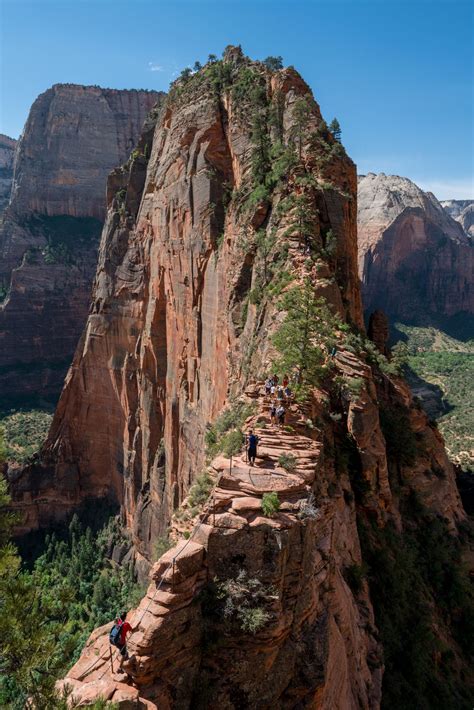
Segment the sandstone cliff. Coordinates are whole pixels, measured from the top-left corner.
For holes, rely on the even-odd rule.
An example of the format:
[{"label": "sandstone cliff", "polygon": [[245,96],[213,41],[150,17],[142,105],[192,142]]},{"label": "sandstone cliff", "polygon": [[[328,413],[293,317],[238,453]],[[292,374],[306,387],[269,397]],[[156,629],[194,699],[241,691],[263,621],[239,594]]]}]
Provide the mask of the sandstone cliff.
[{"label": "sandstone cliff", "polygon": [[8,203],[10,196],[13,177],[13,166],[16,142],[18,141],[0,133],[0,214],[4,210]]},{"label": "sandstone cliff", "polygon": [[2,289],[0,307],[0,387],[4,398],[58,394],[88,313],[91,287],[96,264],[99,238],[105,214],[105,196],[106,176],[112,168],[127,158],[139,137],[145,117],[160,97],[156,92],[122,91],[72,85],[56,85],[39,96],[32,107],[16,152],[11,200],[0,224],[0,284]]},{"label": "sandstone cliff", "polygon": [[[172,524],[177,545],[153,565],[149,589],[130,619],[135,629],[125,673],[119,676],[117,658],[109,658],[108,625],[96,630],[65,682],[81,705],[101,696],[125,708],[380,708],[384,658],[367,582],[349,583],[363,563],[358,515],[378,529],[404,530],[401,506],[406,491],[421,498],[429,513],[442,516],[452,534],[464,515],[441,437],[414,403],[404,381],[386,372],[388,364],[363,337],[357,263],[355,166],[329,132],[306,84],[292,68],[275,71],[244,58],[238,48],[228,48],[222,62],[212,62],[199,72],[176,83],[154,127],[147,125],[132,162],[113,172],[108,181],[108,214],[102,237],[91,312],[66,381],[48,440],[37,462],[19,474],[12,491],[16,508],[24,514],[24,531],[65,515],[90,495],[118,501],[143,567],[151,560],[152,545]],[[289,402],[285,428],[272,427],[261,381],[275,360],[272,338],[282,322],[280,297],[291,285],[308,283],[331,307],[336,348],[321,340],[325,358],[321,383],[304,403]],[[239,403],[248,407],[245,426],[255,428],[261,438],[259,464],[251,470],[243,455],[210,457],[209,474],[214,482],[212,494],[201,512],[186,502],[190,487],[205,466],[212,424],[223,410],[232,413]],[[396,460],[385,437],[398,422],[410,438],[413,456]],[[281,509],[264,512],[264,495],[277,494]],[[188,531],[182,529],[182,510],[188,510]],[[382,412],[391,419],[384,430]]]},{"label": "sandstone cliff", "polygon": [[396,176],[382,175],[369,174],[359,178],[358,195],[359,272],[362,283],[364,307],[369,314],[376,308],[384,310],[391,318],[413,323],[430,323],[433,318],[451,317],[461,312],[474,313],[473,273],[474,269],[474,250],[472,242],[459,223],[451,218],[432,194],[423,192],[410,180]]}]

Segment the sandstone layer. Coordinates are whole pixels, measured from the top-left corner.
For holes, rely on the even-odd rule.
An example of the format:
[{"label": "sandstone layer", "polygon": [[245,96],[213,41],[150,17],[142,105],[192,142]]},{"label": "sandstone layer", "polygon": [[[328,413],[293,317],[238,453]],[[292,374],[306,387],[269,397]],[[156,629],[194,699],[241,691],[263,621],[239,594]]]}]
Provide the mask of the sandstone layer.
[{"label": "sandstone layer", "polygon": [[2,289],[0,307],[0,388],[4,398],[58,395],[88,313],[91,287],[96,266],[99,238],[105,215],[106,178],[111,169],[128,157],[141,132],[145,118],[160,96],[156,92],[136,91],[121,91],[73,85],[56,85],[39,96],[32,107],[16,151],[11,199],[0,224],[0,284]]},{"label": "sandstone layer", "polygon": [[15,149],[17,141],[3,134],[0,134],[0,214],[1,214],[9,202],[13,177],[13,168]]},{"label": "sandstone layer", "polygon": [[359,272],[362,283],[364,307],[368,313],[381,308],[392,320],[399,319],[405,322],[422,324],[463,313],[474,314],[474,249],[472,241],[460,224],[450,217],[432,193],[425,193],[407,178],[371,173],[358,179],[358,226]]},{"label": "sandstone layer", "polygon": [[[117,658],[109,656],[108,625],[93,632],[80,659],[64,680],[81,706],[101,696],[125,708],[325,708],[380,708],[384,661],[367,584],[354,591],[347,582],[350,569],[363,563],[356,516],[357,506],[376,527],[404,527],[399,507],[400,485],[422,498],[427,509],[443,517],[453,535],[464,514],[441,437],[414,403],[403,380],[383,373],[364,338],[357,266],[357,186],[355,166],[329,132],[307,85],[293,68],[273,71],[244,57],[239,48],[228,48],[222,62],[211,62],[198,73],[175,83],[155,125],[145,129],[133,159],[112,173],[107,186],[108,214],[102,236],[92,309],[66,381],[47,442],[37,461],[12,480],[14,507],[23,514],[24,532],[63,517],[89,496],[118,501],[142,570],[151,564],[153,543],[172,526],[177,544],[151,568],[151,585],[131,618],[135,631],[130,643],[131,657],[119,675]],[[329,305],[335,341],[321,339],[325,374],[304,403],[288,401],[286,427],[272,427],[261,382],[275,361],[273,337],[284,317],[280,297],[289,287],[306,284]],[[236,406],[236,399],[253,407],[244,428],[254,428],[261,438],[258,466],[250,468],[243,455],[213,458],[209,470],[216,484],[204,509],[190,514],[196,525],[184,531],[179,520],[192,482],[207,467],[206,434],[219,414]],[[420,445],[412,465],[393,465],[381,427],[381,409],[398,412]],[[254,627],[230,604],[237,584],[252,590],[248,611],[257,597],[266,623]],[[264,494],[277,494],[280,508],[264,515]],[[379,319],[377,340],[383,348],[383,319]]]}]

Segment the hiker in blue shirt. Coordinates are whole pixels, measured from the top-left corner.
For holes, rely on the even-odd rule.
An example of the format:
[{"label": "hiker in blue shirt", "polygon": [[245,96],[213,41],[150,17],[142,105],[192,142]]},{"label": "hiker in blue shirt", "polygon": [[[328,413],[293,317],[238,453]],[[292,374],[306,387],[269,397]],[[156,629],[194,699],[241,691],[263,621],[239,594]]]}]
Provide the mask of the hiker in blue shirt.
[{"label": "hiker in blue shirt", "polygon": [[248,441],[248,457],[250,465],[253,466],[255,462],[255,460],[257,453],[258,436],[255,435],[251,429],[248,434],[247,443]]}]

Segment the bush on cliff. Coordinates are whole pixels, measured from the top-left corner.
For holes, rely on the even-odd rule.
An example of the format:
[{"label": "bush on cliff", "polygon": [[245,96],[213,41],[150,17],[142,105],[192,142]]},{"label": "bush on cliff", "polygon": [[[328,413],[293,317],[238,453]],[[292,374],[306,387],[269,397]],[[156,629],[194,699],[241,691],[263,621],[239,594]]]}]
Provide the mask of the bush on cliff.
[{"label": "bush on cliff", "polygon": [[276,492],[270,492],[268,493],[264,493],[262,497],[262,511],[266,517],[271,517],[279,511],[280,507],[280,502],[278,496]]},{"label": "bush on cliff", "polygon": [[273,587],[267,588],[258,578],[250,578],[246,570],[241,569],[237,576],[217,583],[216,596],[221,605],[221,613],[224,619],[232,623],[236,621],[243,632],[255,634],[269,622],[271,615],[268,609],[279,597]]}]

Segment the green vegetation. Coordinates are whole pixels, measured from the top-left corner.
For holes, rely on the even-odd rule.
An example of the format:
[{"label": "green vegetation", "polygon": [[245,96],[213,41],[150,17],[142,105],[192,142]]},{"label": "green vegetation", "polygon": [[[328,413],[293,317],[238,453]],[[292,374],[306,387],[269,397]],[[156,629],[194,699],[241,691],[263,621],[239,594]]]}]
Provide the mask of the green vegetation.
[{"label": "green vegetation", "polygon": [[291,472],[295,470],[297,466],[297,458],[292,454],[288,454],[284,453],[279,456],[278,460],[278,464],[287,471]]},{"label": "green vegetation", "polygon": [[222,451],[229,457],[236,454],[241,450],[244,440],[242,429],[246,419],[254,413],[254,406],[241,402],[234,402],[217,418],[213,425],[208,425],[205,439],[208,457],[210,460]]},{"label": "green vegetation", "polygon": [[335,117],[331,122],[329,126],[329,130],[332,134],[335,140],[339,142],[341,142],[341,137],[342,133],[341,128],[339,122]]},{"label": "green vegetation", "polygon": [[467,573],[462,564],[460,542],[452,536],[443,521],[428,512],[412,493],[403,506],[405,533],[399,534],[391,524],[382,529],[360,517],[358,524],[364,559],[368,565],[367,574],[376,621],[384,651],[385,672],[383,677],[382,706],[385,710],[404,708],[442,708],[446,710],[469,710],[472,706],[472,696],[468,690],[473,671],[469,669],[469,659],[474,651],[474,598]]},{"label": "green vegetation", "polygon": [[263,62],[267,68],[271,70],[271,71],[275,71],[279,70],[283,68],[283,60],[281,56],[268,56]]},{"label": "green vegetation", "polygon": [[451,458],[461,465],[463,469],[474,472],[474,409],[472,405],[474,398],[474,340],[463,342],[449,336],[442,331],[431,327],[427,328],[408,326],[397,324],[398,330],[404,333],[407,341],[404,347],[409,368],[406,374],[415,394],[420,398],[428,413],[437,423],[445,439],[447,448]]},{"label": "green vegetation", "polygon": [[47,436],[52,419],[52,409],[25,409],[15,410],[0,411],[0,428],[3,429],[6,449],[6,457],[9,462],[25,463],[38,451]]},{"label": "green vegetation", "polygon": [[296,396],[305,396],[309,388],[320,384],[323,378],[328,371],[328,366],[325,362],[327,353],[336,343],[335,333],[337,326],[337,321],[324,300],[316,296],[312,283],[308,280],[302,285],[296,287],[285,293],[281,301],[281,308],[285,311],[286,315],[280,327],[273,338],[273,342],[280,356],[276,363],[277,371],[283,373],[296,371],[298,378],[296,389]]},{"label": "green vegetation", "polygon": [[262,497],[262,511],[266,517],[271,517],[279,511],[280,507],[280,502],[278,496],[276,492],[270,492],[268,493],[264,493]]},{"label": "green vegetation", "polygon": [[217,583],[217,599],[221,601],[221,613],[224,619],[232,623],[237,623],[243,632],[255,634],[267,625],[271,618],[268,608],[278,597],[277,592],[272,588],[266,588],[259,579],[249,577],[246,571],[242,569],[236,577]]},{"label": "green vegetation", "polygon": [[[75,217],[64,215],[51,216],[45,215],[34,215],[25,220],[24,225],[34,235],[42,236],[47,242],[40,252],[46,264],[73,264],[82,259],[85,253],[90,252],[91,247],[98,247],[102,226],[102,221],[91,217]],[[24,254],[28,262],[37,259],[39,253]]]},{"label": "green vegetation", "polygon": [[207,471],[203,471],[196,479],[191,488],[188,495],[189,503],[191,507],[201,507],[207,500],[213,485],[213,480]]},{"label": "green vegetation", "polygon": [[[108,557],[108,551],[116,544],[123,544],[117,519],[113,519],[97,533],[83,527],[75,515],[65,534],[46,536],[44,553],[38,557],[30,570],[25,567],[9,539],[13,518],[4,510],[9,501],[3,478],[0,482],[0,613],[5,622],[0,641],[0,666],[2,670],[0,681],[0,706],[8,710],[23,710],[27,698],[37,710],[66,710],[66,699],[55,692],[54,683],[77,658],[92,629],[113,619],[117,611],[128,608],[138,601],[141,591],[134,581],[131,568],[113,563]],[[93,708],[113,707],[108,704],[96,703]]]},{"label": "green vegetation", "polygon": [[173,542],[170,540],[168,535],[164,535],[157,538],[153,545],[153,559],[156,561],[172,547],[173,547]]}]

